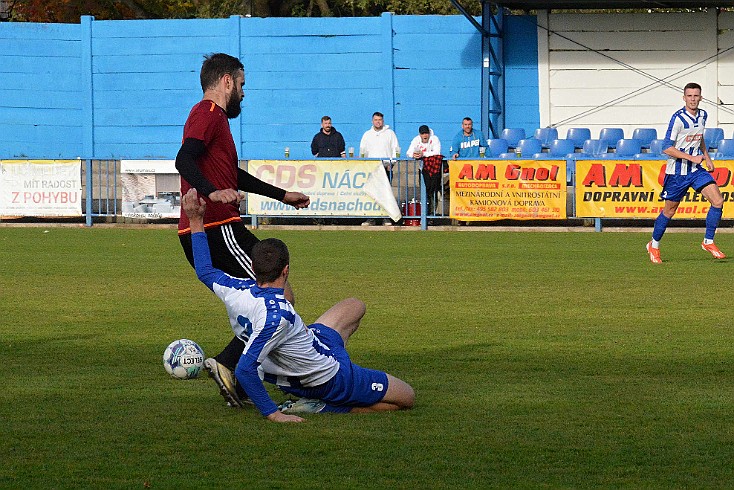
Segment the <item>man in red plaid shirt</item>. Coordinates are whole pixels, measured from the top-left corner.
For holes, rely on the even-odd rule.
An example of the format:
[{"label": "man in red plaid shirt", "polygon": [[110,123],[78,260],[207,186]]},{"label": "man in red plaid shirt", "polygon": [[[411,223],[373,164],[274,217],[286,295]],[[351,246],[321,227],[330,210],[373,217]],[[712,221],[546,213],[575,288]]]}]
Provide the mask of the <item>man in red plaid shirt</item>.
[{"label": "man in red plaid shirt", "polygon": [[426,187],[428,202],[427,214],[435,214],[435,209],[436,197],[441,185],[442,179],[441,171],[444,158],[441,152],[441,144],[439,139],[427,125],[421,125],[419,128],[419,135],[414,138],[411,143],[407,153],[409,156],[422,161],[421,170]]}]

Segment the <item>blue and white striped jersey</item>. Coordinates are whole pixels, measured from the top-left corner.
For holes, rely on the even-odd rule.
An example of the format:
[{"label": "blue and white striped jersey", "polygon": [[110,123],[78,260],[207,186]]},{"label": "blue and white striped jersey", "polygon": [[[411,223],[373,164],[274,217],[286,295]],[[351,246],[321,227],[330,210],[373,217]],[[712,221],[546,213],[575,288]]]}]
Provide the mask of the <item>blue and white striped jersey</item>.
[{"label": "blue and white striped jersey", "polygon": [[237,377],[248,395],[264,416],[278,409],[261,383],[263,378],[282,386],[314,387],[328,382],[339,370],[339,362],[330,355],[330,349],[320,342],[285,298],[283,288],[260,288],[254,280],[235,278],[214,267],[211,262],[206,233],[196,233],[191,236],[197,277],[225,303],[231,326],[236,336],[247,343],[236,372]]},{"label": "blue and white striped jersey", "polygon": [[[670,120],[666,134],[666,139],[672,142],[675,147],[681,151],[690,155],[695,156],[702,154],[701,145],[703,141],[703,133],[708,114],[704,110],[699,108],[695,117],[688,113],[685,107],[684,107],[674,113]],[[669,157],[667,161],[666,174],[677,175],[687,175],[698,170],[705,170],[699,164],[695,164],[687,160],[677,159]]]}]

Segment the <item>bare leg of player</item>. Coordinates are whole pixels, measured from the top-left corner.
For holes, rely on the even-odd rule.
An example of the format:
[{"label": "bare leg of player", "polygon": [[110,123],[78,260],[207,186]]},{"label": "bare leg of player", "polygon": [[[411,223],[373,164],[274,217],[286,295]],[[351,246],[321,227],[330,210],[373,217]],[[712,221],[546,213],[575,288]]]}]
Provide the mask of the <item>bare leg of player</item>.
[{"label": "bare leg of player", "polygon": [[345,347],[350,336],[356,331],[359,326],[360,322],[366,311],[366,304],[357,298],[348,298],[337,303],[318,318],[315,323],[319,323],[327,326],[338,332],[343,339]]}]

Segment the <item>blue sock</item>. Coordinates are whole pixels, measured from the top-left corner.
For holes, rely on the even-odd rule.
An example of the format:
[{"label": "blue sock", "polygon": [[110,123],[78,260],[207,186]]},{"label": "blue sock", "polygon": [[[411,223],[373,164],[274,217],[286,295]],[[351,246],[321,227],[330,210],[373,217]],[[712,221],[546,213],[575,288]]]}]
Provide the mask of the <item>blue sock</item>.
[{"label": "blue sock", "polygon": [[708,211],[706,218],[706,222],[705,239],[713,240],[717,228],[719,224],[720,220],[722,216],[723,208],[718,208],[711,206]]},{"label": "blue sock", "polygon": [[661,240],[666,230],[667,226],[671,219],[667,217],[661,212],[659,216],[656,218],[653,229],[652,238],[657,241]]}]

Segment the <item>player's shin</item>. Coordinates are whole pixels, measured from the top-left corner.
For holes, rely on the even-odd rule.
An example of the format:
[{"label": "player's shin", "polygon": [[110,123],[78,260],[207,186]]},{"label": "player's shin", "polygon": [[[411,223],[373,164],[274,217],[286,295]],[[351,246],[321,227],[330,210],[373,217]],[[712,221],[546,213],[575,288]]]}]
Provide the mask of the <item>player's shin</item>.
[{"label": "player's shin", "polygon": [[653,240],[657,241],[661,240],[671,219],[672,218],[667,217],[661,212],[655,221],[652,236]]},{"label": "player's shin", "polygon": [[723,211],[723,208],[719,208],[711,206],[707,213],[706,220],[705,239],[713,241],[715,233],[721,219]]}]

